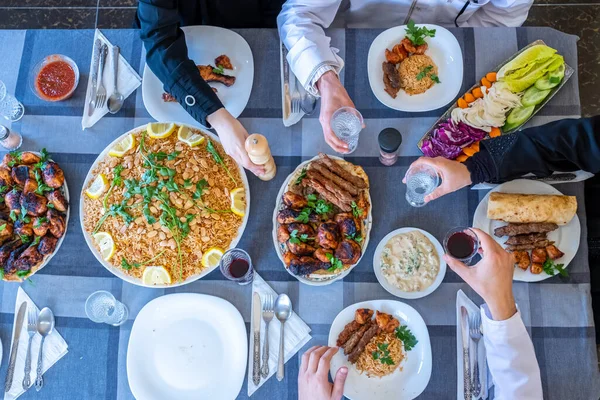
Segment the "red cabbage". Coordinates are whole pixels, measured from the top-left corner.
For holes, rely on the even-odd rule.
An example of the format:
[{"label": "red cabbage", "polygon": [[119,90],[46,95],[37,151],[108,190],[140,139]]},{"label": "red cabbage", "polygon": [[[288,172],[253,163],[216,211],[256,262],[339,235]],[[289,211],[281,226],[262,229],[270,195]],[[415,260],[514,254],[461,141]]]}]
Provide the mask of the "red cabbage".
[{"label": "red cabbage", "polygon": [[454,145],[450,145],[443,143],[436,138],[432,138],[432,149],[434,154],[444,157],[448,159],[454,159],[459,156],[462,152],[462,147]]},{"label": "red cabbage", "polygon": [[424,154],[426,157],[430,157],[432,158],[437,156],[438,155],[434,153],[432,146],[432,141],[430,140],[424,140],[422,144],[421,149]]},{"label": "red cabbage", "polygon": [[425,156],[432,157],[441,156],[450,159],[454,159],[462,153],[462,149],[474,142],[482,140],[487,134],[485,131],[475,128],[461,122],[455,124],[449,119],[440,123],[434,130],[431,136],[428,140],[423,141],[421,148]]}]

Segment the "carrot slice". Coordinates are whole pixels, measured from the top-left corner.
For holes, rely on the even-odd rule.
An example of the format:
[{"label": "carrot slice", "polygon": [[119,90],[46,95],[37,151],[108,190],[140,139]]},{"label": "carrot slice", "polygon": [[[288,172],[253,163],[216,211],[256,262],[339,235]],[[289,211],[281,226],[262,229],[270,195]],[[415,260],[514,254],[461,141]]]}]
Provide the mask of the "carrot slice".
[{"label": "carrot slice", "polygon": [[472,156],[479,151],[479,144],[478,142],[464,148],[463,149],[464,154],[469,155],[467,156]]},{"label": "carrot slice", "polygon": [[501,135],[501,132],[499,128],[495,127],[494,126],[491,130],[491,132],[489,134],[490,137],[493,138],[497,137]]},{"label": "carrot slice", "polygon": [[480,149],[480,142],[476,142],[472,144],[468,147],[470,147],[476,151],[477,153]]},{"label": "carrot slice", "polygon": [[470,157],[468,156],[467,155],[463,153],[464,154],[460,154],[455,160],[462,163],[463,162],[464,162]]},{"label": "carrot slice", "polygon": [[463,108],[468,108],[468,104],[463,98],[459,98],[457,102],[458,106],[458,107]]},{"label": "carrot slice", "polygon": [[495,72],[488,72],[485,77],[488,81],[493,82],[495,82],[497,79],[497,73]]},{"label": "carrot slice", "polygon": [[483,92],[482,94],[481,88],[477,87],[473,89],[472,93],[475,98],[482,98],[483,96]]},{"label": "carrot slice", "polygon": [[481,84],[487,88],[491,88],[491,82],[487,79],[485,77],[481,79]]},{"label": "carrot slice", "polygon": [[475,97],[470,93],[466,93],[464,96],[464,98],[467,103],[471,103],[475,101]]}]

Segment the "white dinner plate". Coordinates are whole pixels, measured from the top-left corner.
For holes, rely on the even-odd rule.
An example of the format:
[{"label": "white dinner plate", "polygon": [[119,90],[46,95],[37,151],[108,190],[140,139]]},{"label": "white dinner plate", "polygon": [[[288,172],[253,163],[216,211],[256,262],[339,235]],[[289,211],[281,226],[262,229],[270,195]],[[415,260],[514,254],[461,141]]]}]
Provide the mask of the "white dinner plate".
[{"label": "white dinner plate", "polygon": [[348,360],[341,350],[331,359],[330,375],[334,378],[339,368],[346,366],[349,372],[344,387],[344,396],[351,400],[408,400],[416,398],[424,391],[430,379],[432,370],[432,356],[430,340],[427,326],[418,312],[407,304],[393,300],[373,300],[357,303],[349,306],[340,312],[331,325],[328,342],[328,346],[336,346],[336,340],[346,324],[354,319],[355,310],[359,308],[367,308],[390,314],[399,320],[401,324],[409,328],[418,341],[417,345],[411,350],[405,353],[405,358],[402,362],[401,369],[397,369],[392,374],[380,378],[376,377],[369,378],[366,373],[361,374]]},{"label": "white dinner plate", "polygon": [[[430,294],[437,289],[442,282],[446,272],[446,263],[442,257],[444,250],[439,241],[430,233],[418,228],[407,227],[395,230],[386,235],[379,243],[375,251],[373,259],[373,268],[378,281],[384,289],[394,296],[407,299],[415,299],[424,297]],[[430,286],[421,291],[408,292],[403,291],[389,283],[383,274],[380,267],[381,263],[381,254],[385,246],[390,239],[396,235],[414,231],[418,231],[428,238],[434,246],[437,253],[440,264],[438,274]]]},{"label": "white dinner plate", "polygon": [[[245,39],[235,32],[223,28],[211,26],[189,26],[181,28],[185,35],[186,44],[188,49],[188,57],[198,65],[215,65],[214,59],[223,54],[229,57],[235,70],[225,70],[225,74],[237,77],[235,83],[229,87],[217,82],[208,83],[217,89],[217,95],[227,110],[236,118],[240,115],[246,106],[252,89],[254,74],[254,67],[252,51]],[[151,116],[159,122],[172,121],[180,121],[194,126],[207,128],[195,120],[178,102],[164,102],[161,97],[164,92],[163,84],[146,64],[144,68],[142,83],[142,92],[144,105]]]},{"label": "white dinner plate", "polygon": [[[495,241],[504,247],[504,243],[508,237],[497,238],[494,234],[494,229],[507,224],[505,222],[487,219],[487,211],[490,192],[518,193],[527,194],[550,195],[562,195],[562,193],[552,186],[542,182],[522,179],[518,179],[500,185],[491,190],[481,201],[476,209],[473,221],[473,226],[487,233],[494,238]],[[548,239],[554,242],[558,249],[564,252],[564,256],[555,262],[563,265],[567,267],[574,257],[579,247],[581,231],[579,218],[576,214],[571,221],[548,234]],[[518,281],[533,282],[541,281],[551,277],[544,272],[537,274],[530,273],[530,269],[525,271],[515,266],[514,276],[514,280]]]},{"label": "white dinner plate", "polygon": [[428,49],[424,54],[430,57],[438,67],[438,76],[441,83],[435,84],[425,92],[417,95],[410,95],[401,89],[394,100],[384,89],[382,64],[385,60],[385,48],[392,50],[393,46],[399,43],[405,36],[406,24],[388,29],[377,36],[370,46],[368,57],[368,76],[371,89],[379,101],[388,107],[396,110],[410,112],[423,112],[437,109],[446,105],[452,101],[460,91],[463,78],[463,60],[461,48],[455,36],[448,30],[440,26],[429,24],[417,24],[436,31],[434,38],[429,37],[424,40],[428,43]]},{"label": "white dinner plate", "polygon": [[130,388],[135,398],[144,400],[193,399],[228,400],[236,398],[242,386],[245,374],[248,347],[245,324],[239,311],[229,302],[217,297],[199,294],[180,293],[163,296],[153,300],[144,306],[135,319],[130,336],[127,354],[127,375]]}]

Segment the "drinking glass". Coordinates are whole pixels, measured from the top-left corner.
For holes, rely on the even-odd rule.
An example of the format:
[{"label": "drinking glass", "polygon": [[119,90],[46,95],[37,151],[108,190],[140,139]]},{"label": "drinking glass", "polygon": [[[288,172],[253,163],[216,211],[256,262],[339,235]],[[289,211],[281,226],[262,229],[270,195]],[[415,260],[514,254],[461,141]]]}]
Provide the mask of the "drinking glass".
[{"label": "drinking glass", "polygon": [[439,177],[435,169],[427,165],[420,164],[420,165],[411,166],[406,175],[406,183],[407,187],[406,192],[406,198],[409,204],[414,207],[421,207],[426,204],[425,197],[433,192],[439,183]]},{"label": "drinking glass", "polygon": [[22,118],[24,114],[24,106],[17,99],[7,92],[6,85],[0,79],[0,115],[9,121],[15,122]]},{"label": "drinking glass", "polygon": [[469,266],[474,256],[478,253],[479,245],[479,241],[478,237],[474,231],[467,227],[457,227],[448,231],[444,239],[443,246],[446,253],[458,260]]},{"label": "drinking glass", "polygon": [[245,285],[252,282],[254,273],[251,259],[247,252],[241,249],[234,248],[225,252],[220,261],[220,270],[225,277],[230,280],[236,282],[240,285]]},{"label": "drinking glass", "polygon": [[358,144],[359,134],[362,129],[363,117],[359,111],[351,107],[341,107],[333,113],[331,121],[331,128],[337,137],[346,143],[350,149],[348,154],[355,151]]},{"label": "drinking glass", "polygon": [[87,298],[85,305],[85,312],[89,319],[97,323],[104,323],[116,326],[123,324],[128,319],[128,309],[124,304],[116,300],[114,296],[109,292],[101,290],[93,293]]}]

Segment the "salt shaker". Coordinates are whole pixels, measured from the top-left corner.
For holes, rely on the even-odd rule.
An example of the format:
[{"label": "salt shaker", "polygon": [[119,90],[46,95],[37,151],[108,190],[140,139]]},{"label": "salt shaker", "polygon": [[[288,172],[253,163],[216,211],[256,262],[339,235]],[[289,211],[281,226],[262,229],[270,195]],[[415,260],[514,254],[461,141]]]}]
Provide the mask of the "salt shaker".
[{"label": "salt shaker", "polygon": [[18,132],[12,131],[8,128],[0,124],[0,145],[6,149],[10,151],[14,151],[20,147],[22,143],[22,137]]},{"label": "salt shaker", "polygon": [[276,166],[273,158],[271,154],[267,139],[263,135],[257,134],[252,134],[245,140],[245,148],[248,153],[250,159],[254,164],[263,165],[265,169],[265,173],[259,176],[260,179],[266,181],[273,179],[276,173]]},{"label": "salt shaker", "polygon": [[380,148],[380,161],[383,165],[388,166],[395,164],[398,158],[398,150],[402,142],[402,137],[401,133],[397,130],[393,128],[385,128],[380,132],[378,137],[378,141]]}]

